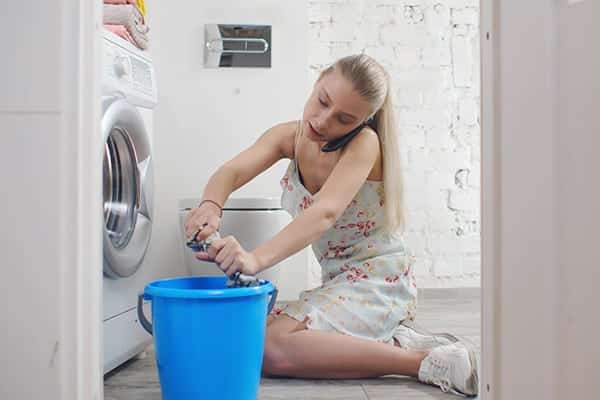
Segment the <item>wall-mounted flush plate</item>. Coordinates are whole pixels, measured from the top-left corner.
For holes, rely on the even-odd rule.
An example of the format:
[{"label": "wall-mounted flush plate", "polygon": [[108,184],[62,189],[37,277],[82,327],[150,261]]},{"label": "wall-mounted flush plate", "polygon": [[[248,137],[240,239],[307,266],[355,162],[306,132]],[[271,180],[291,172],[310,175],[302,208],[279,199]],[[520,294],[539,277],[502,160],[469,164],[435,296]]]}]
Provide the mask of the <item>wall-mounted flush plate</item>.
[{"label": "wall-mounted flush plate", "polygon": [[209,68],[230,67],[248,67],[271,68],[271,25],[244,25],[222,24],[206,24],[205,30],[204,66]]}]

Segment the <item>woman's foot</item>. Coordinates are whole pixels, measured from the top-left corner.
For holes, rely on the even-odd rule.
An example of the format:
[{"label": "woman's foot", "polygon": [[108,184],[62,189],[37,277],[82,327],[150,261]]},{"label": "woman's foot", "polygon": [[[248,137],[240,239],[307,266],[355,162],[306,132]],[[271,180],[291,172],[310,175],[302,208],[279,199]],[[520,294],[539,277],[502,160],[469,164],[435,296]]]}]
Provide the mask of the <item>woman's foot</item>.
[{"label": "woman's foot", "polygon": [[418,331],[416,327],[411,327],[401,324],[395,329],[393,337],[396,344],[400,347],[410,350],[428,350],[433,348],[458,342],[458,338],[448,333],[430,334]]},{"label": "woman's foot", "polygon": [[478,393],[478,379],[477,360],[473,351],[467,349],[462,343],[455,343],[437,347],[431,350],[428,356],[422,361],[419,369],[418,378],[422,382],[438,386],[445,392],[451,391],[451,392],[468,396],[476,396]]}]

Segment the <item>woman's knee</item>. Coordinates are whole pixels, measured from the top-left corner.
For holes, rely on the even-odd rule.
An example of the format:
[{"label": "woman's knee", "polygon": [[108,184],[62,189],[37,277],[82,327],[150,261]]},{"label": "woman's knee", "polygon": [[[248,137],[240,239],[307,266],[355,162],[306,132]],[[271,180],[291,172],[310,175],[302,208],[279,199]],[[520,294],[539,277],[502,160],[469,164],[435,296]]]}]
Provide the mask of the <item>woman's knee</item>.
[{"label": "woman's knee", "polygon": [[280,376],[284,376],[288,374],[291,368],[291,363],[285,348],[285,338],[283,338],[281,333],[274,334],[270,334],[267,332],[264,349],[263,362],[263,367],[262,365],[263,372],[269,375]]},{"label": "woman's knee", "polygon": [[300,322],[286,315],[280,315],[272,319],[267,325],[265,339],[263,362],[263,372],[269,375],[284,376],[291,376],[294,367],[291,355],[294,351],[289,347],[293,345],[289,339],[289,335],[307,328],[306,321]]},{"label": "woman's knee", "polygon": [[286,338],[290,333],[282,330],[272,324],[267,329],[265,340],[263,360],[263,372],[269,375],[282,376],[286,376],[291,370],[292,364]]}]

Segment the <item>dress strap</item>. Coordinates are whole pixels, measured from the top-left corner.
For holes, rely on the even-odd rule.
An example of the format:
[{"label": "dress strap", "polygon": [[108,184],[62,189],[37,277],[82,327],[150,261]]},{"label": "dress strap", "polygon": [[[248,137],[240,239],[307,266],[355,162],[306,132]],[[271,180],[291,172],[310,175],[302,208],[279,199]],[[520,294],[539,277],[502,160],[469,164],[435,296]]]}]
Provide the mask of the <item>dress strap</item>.
[{"label": "dress strap", "polygon": [[296,172],[299,176],[300,175],[300,171],[298,169],[298,143],[300,143],[300,138],[302,135],[302,120],[300,119],[296,125],[296,132],[294,136],[294,167],[296,168]]},{"label": "dress strap", "polygon": [[[298,145],[300,138],[303,134],[302,129],[302,119],[297,122],[296,128],[294,142],[294,160],[297,160],[298,149]],[[297,162],[296,165],[297,167]]]}]

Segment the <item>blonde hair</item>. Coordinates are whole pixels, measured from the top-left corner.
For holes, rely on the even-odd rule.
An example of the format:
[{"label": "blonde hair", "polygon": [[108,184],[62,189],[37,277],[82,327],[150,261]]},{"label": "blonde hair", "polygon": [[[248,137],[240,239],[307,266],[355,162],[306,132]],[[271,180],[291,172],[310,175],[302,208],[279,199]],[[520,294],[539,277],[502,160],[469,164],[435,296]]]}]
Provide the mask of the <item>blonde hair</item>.
[{"label": "blonde hair", "polygon": [[368,102],[372,105],[373,115],[373,123],[371,124],[377,133],[382,150],[383,164],[384,204],[386,219],[384,229],[391,233],[403,230],[405,221],[403,193],[403,175],[401,169],[399,146],[398,130],[395,119],[391,96],[390,79],[384,68],[372,58],[363,54],[343,57],[321,72],[318,80],[337,69],[349,81],[353,84],[355,90]]}]

